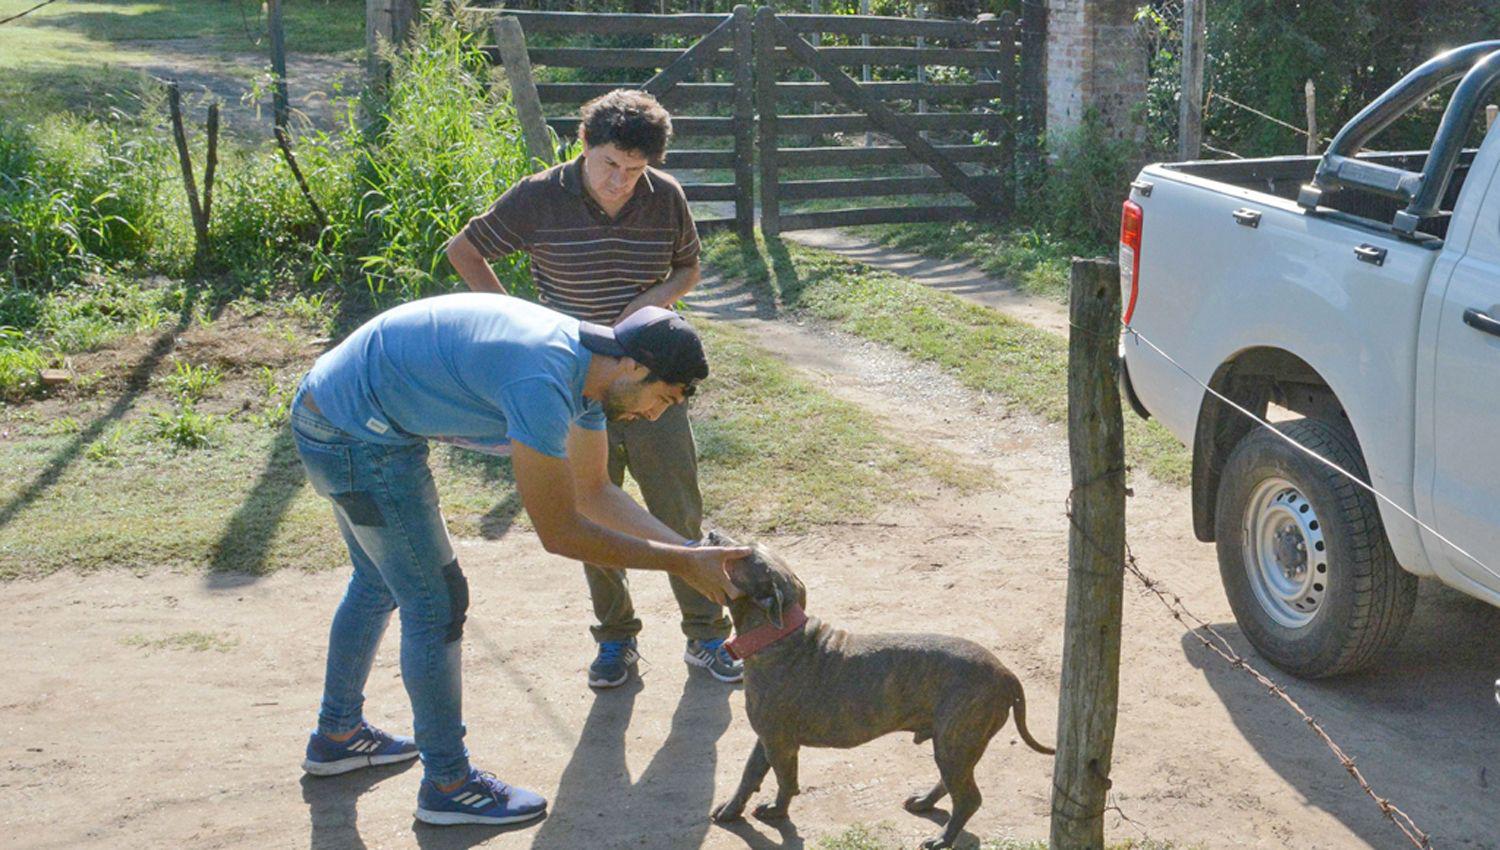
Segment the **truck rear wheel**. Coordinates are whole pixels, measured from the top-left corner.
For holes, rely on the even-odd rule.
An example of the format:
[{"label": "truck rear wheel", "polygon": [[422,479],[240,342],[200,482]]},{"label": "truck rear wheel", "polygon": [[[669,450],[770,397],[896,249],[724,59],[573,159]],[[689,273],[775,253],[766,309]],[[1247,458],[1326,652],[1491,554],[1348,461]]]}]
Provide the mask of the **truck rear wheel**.
[{"label": "truck rear wheel", "polygon": [[[1216,521],[1217,554],[1225,590],[1237,621],[1252,645],[1275,666],[1302,678],[1317,678],[1352,672],[1369,665],[1398,640],[1411,616],[1418,580],[1398,565],[1386,537],[1374,497],[1338,472],[1304,454],[1267,429],[1257,428],[1240,441],[1228,459],[1219,485]],[[1279,432],[1361,478],[1368,477],[1364,461],[1348,429],[1326,421],[1305,419],[1275,425]]]}]

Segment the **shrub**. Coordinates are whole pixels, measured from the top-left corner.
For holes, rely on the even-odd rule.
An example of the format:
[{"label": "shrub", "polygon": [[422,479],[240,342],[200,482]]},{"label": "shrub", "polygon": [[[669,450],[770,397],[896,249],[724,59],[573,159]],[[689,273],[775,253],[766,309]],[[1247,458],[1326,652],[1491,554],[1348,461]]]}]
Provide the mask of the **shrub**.
[{"label": "shrub", "polygon": [[1043,178],[1029,182],[1021,199],[1021,213],[1024,220],[1043,223],[1053,236],[1097,244],[1111,244],[1118,232],[1121,203],[1128,194],[1128,185],[1139,165],[1139,151],[1131,142],[1113,139],[1097,112],[1089,110],[1076,130],[1053,135],[1048,141],[1049,158]]}]

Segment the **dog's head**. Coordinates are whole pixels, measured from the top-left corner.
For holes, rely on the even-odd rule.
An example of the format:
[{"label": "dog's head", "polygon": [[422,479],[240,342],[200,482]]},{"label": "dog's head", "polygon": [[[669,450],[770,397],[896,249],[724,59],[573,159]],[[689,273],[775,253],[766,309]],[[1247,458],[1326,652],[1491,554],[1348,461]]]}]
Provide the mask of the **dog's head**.
[{"label": "dog's head", "polygon": [[[785,611],[793,605],[806,607],[806,590],[804,585],[782,559],[763,545],[754,544],[752,556],[732,562],[728,571],[729,580],[745,595],[731,603],[731,612],[737,630],[743,633],[767,621],[779,629],[783,627]],[[732,547],[742,545],[715,531],[707,535],[711,545]]]}]

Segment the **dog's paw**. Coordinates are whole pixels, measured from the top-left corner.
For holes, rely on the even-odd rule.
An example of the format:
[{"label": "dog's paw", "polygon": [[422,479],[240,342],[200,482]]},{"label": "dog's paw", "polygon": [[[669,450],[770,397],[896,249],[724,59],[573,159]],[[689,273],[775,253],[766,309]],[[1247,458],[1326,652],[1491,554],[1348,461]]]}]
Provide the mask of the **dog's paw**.
[{"label": "dog's paw", "polygon": [[765,803],[756,807],[754,811],[754,816],[758,819],[763,820],[775,820],[786,819],[788,812],[787,807],[771,803]]},{"label": "dog's paw", "polygon": [[908,811],[914,813],[921,813],[930,811],[935,808],[935,802],[929,799],[929,795],[925,794],[915,794],[907,798],[903,803],[903,807]]},{"label": "dog's paw", "polygon": [[716,823],[727,823],[737,821],[742,818],[743,804],[731,800],[714,808],[711,814],[712,820]]},{"label": "dog's paw", "polygon": [[945,850],[953,845],[942,836],[938,836],[924,841],[920,846],[922,850]]}]

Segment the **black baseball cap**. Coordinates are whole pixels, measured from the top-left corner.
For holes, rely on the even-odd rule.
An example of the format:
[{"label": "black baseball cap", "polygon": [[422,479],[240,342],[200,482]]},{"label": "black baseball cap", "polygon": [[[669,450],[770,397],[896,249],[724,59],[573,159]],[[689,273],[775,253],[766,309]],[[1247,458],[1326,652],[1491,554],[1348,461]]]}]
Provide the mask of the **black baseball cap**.
[{"label": "black baseball cap", "polygon": [[664,381],[691,387],[710,373],[701,340],[695,330],[675,311],[648,305],[638,310],[612,327],[580,321],[580,342],[592,352],[613,357],[628,357],[645,366]]}]

